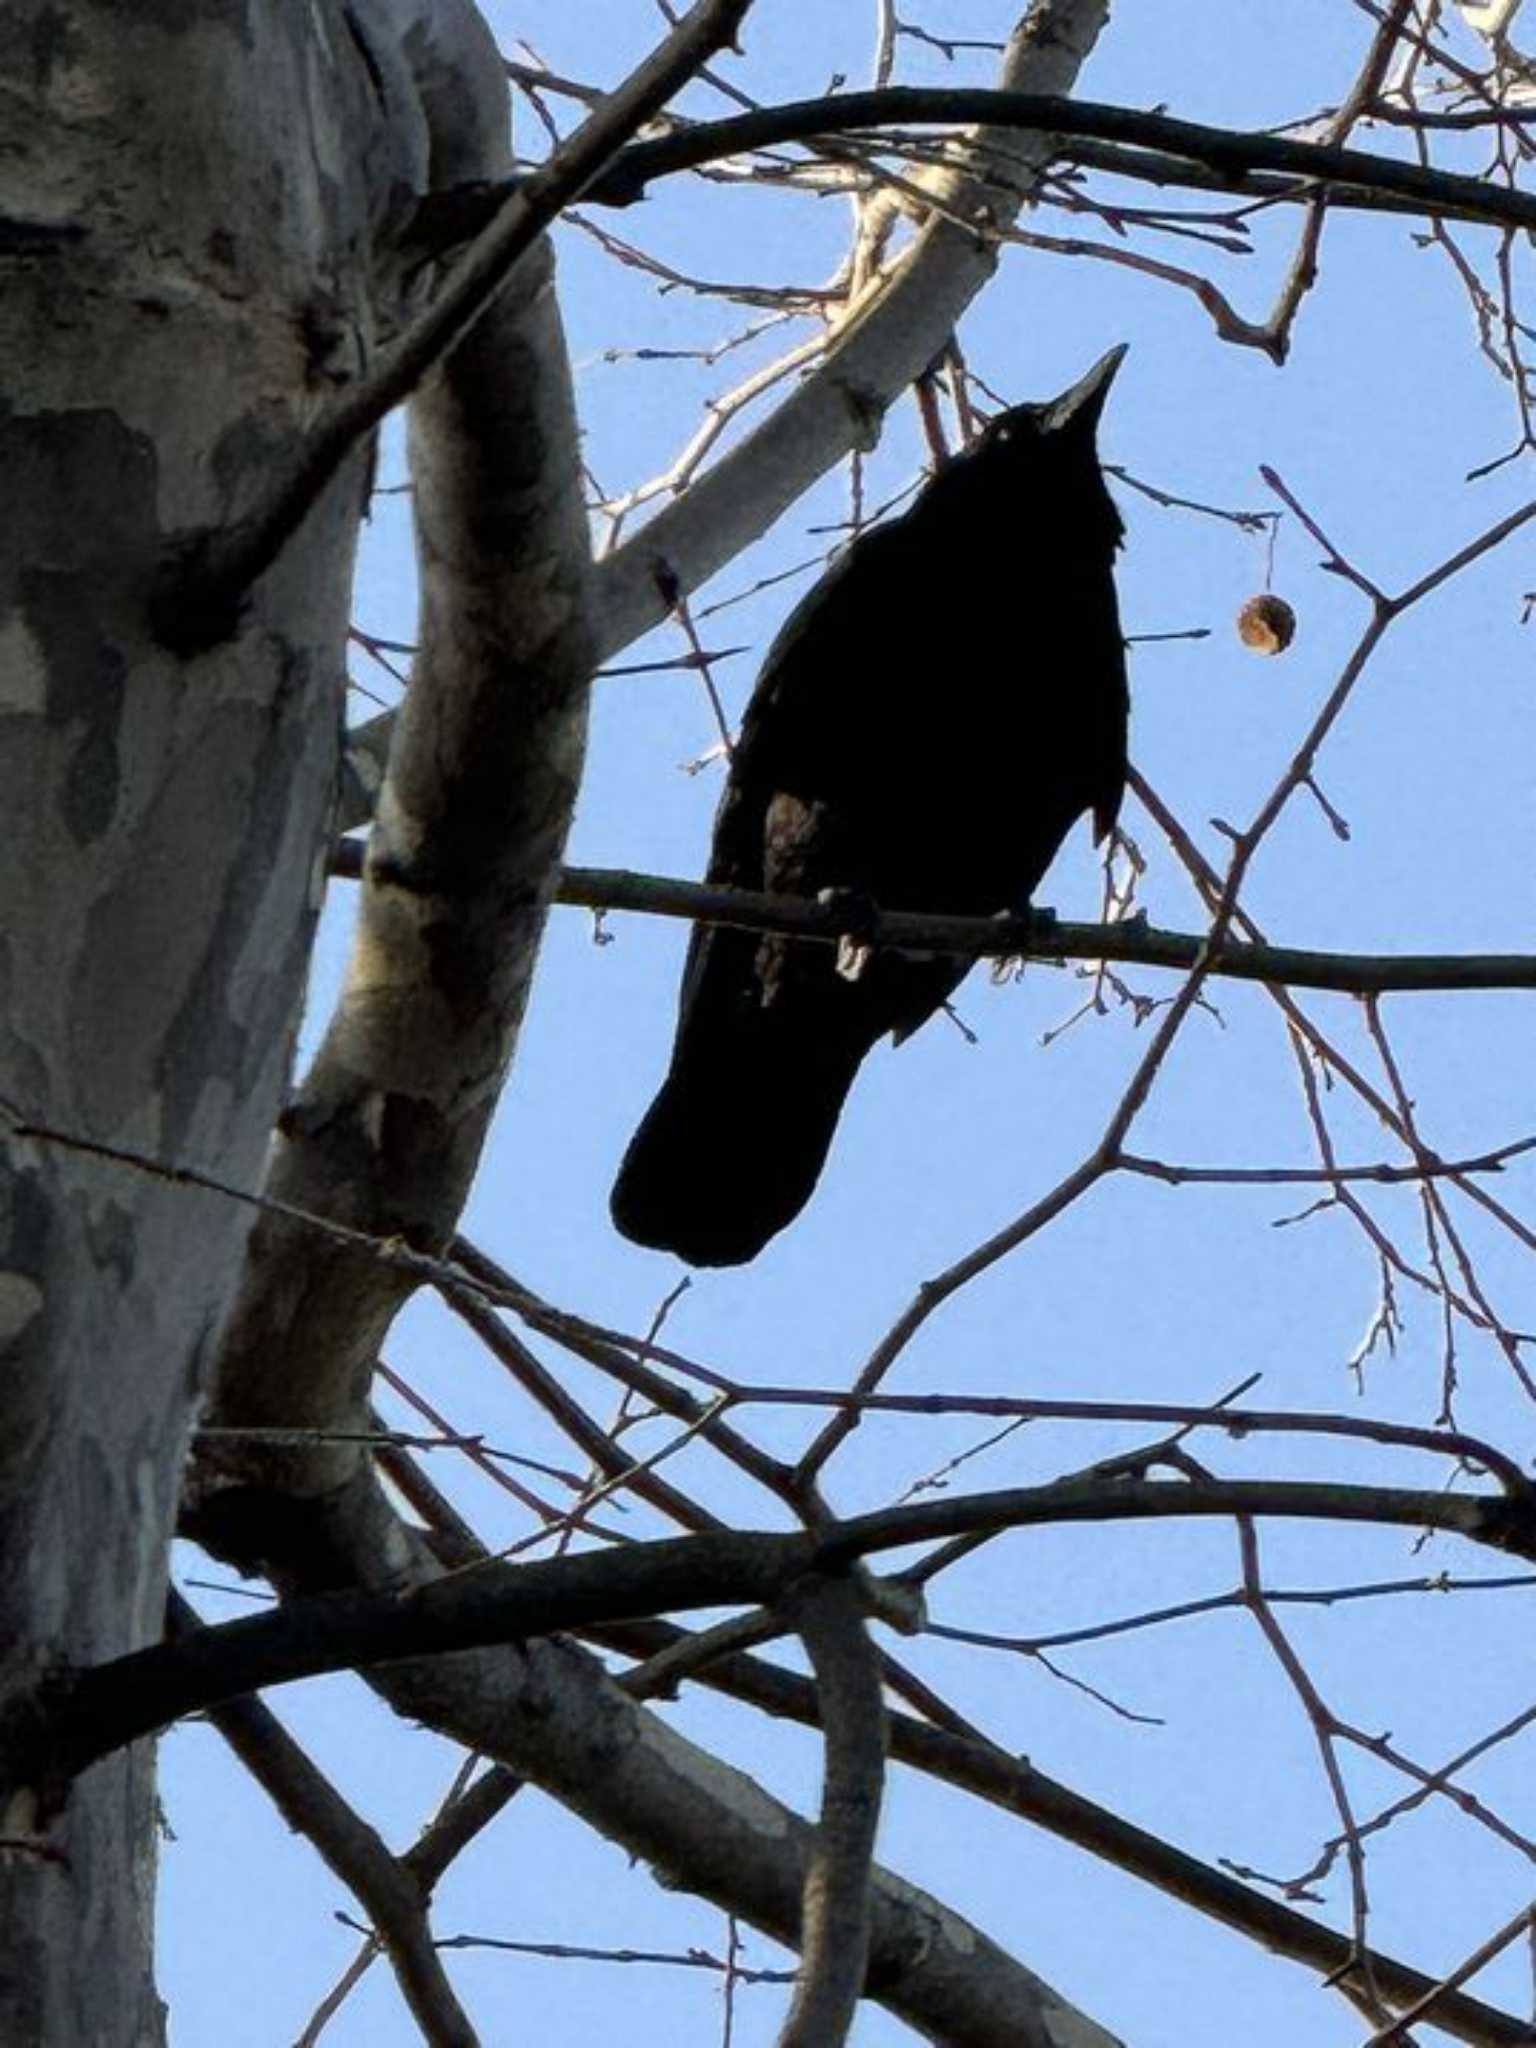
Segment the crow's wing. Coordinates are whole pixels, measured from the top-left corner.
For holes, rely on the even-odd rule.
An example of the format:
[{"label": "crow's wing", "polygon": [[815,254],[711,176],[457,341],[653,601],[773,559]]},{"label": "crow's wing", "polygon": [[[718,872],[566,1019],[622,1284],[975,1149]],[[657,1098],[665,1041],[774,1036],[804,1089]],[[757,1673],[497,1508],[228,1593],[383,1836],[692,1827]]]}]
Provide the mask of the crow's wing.
[{"label": "crow's wing", "polygon": [[898,519],[859,536],[792,611],[772,643],[743,719],[715,823],[707,880],[748,888],[856,886],[853,876],[812,878],[807,869],[804,885],[768,880],[768,812],[776,796],[793,796],[808,804],[837,804],[863,785],[881,708],[880,662],[870,652],[871,637],[903,597],[903,582],[914,566],[904,520]]}]

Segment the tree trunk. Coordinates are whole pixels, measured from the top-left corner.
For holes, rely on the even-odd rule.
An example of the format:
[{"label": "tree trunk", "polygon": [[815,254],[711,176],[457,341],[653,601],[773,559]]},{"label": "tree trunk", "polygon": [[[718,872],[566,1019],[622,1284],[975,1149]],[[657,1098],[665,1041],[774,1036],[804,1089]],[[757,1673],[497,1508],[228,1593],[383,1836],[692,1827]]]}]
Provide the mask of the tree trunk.
[{"label": "tree trunk", "polygon": [[[0,471],[8,486],[0,539],[0,787],[6,916],[0,955],[4,1395],[0,1418],[0,1700],[60,1663],[94,1662],[159,1637],[180,1470],[193,1412],[239,1270],[249,1208],[163,1170],[172,1164],[239,1191],[256,1188],[288,1066],[334,802],[350,564],[364,481],[357,461],[337,477],[220,645],[184,660],[161,643],[150,613],[185,545],[239,517],[282,472],[329,393],[364,368],[374,341],[367,250],[384,212],[421,183],[401,121],[384,122],[382,75],[368,68],[341,0],[296,7],[123,8],[112,0],[22,0],[0,23],[0,273]],[[5,1813],[0,1868],[0,2039],[13,2044],[135,2044],[164,2038],[150,1970],[154,1821],[149,1751],[103,1763],[65,1793],[34,1786]]]}]

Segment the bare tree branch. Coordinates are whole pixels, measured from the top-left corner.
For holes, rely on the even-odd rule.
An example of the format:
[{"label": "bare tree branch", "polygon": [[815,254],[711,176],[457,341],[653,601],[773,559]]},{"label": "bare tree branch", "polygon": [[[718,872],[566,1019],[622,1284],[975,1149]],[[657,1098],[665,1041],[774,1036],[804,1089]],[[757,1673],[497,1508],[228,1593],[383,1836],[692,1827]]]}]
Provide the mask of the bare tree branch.
[{"label": "bare tree branch", "polygon": [[[1156,927],[1139,916],[1099,924],[1063,919],[1053,913],[976,918],[861,906],[875,950],[951,953],[963,957],[1004,961],[1107,961],[1187,972],[1199,964],[1216,977],[1355,995],[1536,989],[1536,954],[1399,954],[1345,953],[1229,939],[1213,951],[1207,936]],[[566,867],[555,886],[554,901],[567,906],[722,924],[837,944],[845,934],[847,912],[835,903],[624,870]],[[331,873],[357,879],[363,870],[363,846],[346,838],[333,849]]]},{"label": "bare tree branch", "polygon": [[[875,947],[995,959],[1108,960],[1188,972],[1198,964],[1215,976],[1354,994],[1536,988],[1536,954],[1359,954],[1245,943],[1229,938],[1214,948],[1207,937],[1161,929],[1136,918],[1101,924],[1018,916],[978,919],[871,908],[870,944]],[[567,868],[556,888],[556,901],[572,905],[721,923],[836,943],[842,937],[848,913],[835,904],[618,870]]]},{"label": "bare tree branch", "polygon": [[[1315,187],[1343,186],[1361,194],[1411,200],[1427,212],[1528,228],[1536,225],[1536,197],[1477,179],[1345,147],[1297,141],[1283,136],[1218,128],[1141,110],[1020,91],[956,87],[888,87],[766,107],[708,123],[693,124],[636,144],[621,152],[588,190],[589,199],[619,206],[640,198],[651,179],[754,149],[909,126],[974,122],[1041,135],[1052,158],[1070,157],[1072,138],[1140,147],[1190,161],[1238,188],[1253,171],[1281,172]],[[1123,160],[1115,167],[1125,176],[1131,167]],[[1160,183],[1167,173],[1166,161],[1158,166]]]},{"label": "bare tree branch", "polygon": [[140,1651],[87,1671],[58,1674],[3,1709],[5,1781],[13,1787],[37,1775],[50,1787],[110,1751],[201,1707],[269,1685],[340,1669],[541,1637],[599,1622],[722,1605],[772,1605],[807,1573],[844,1571],[872,1552],[989,1529],[1184,1517],[1271,1516],[1442,1530],[1514,1555],[1536,1559],[1536,1495],[1523,1481],[1518,1498],[1305,1482],[1202,1479],[1199,1483],[1152,1481],[1112,1471],[1050,1485],[903,1504],[796,1534],[720,1531],[512,1566],[487,1563],[394,1596],[354,1590],[287,1602],[276,1611],[213,1627],[188,1640]]},{"label": "bare tree branch", "polygon": [[796,1585],[783,1605],[810,1657],[816,1681],[826,1748],[820,1817],[806,1869],[801,1924],[801,1967],[792,2006],[780,2036],[780,2048],[838,2048],[848,2037],[864,1985],[871,1932],[871,1871],[884,1782],[885,1728],[880,1662],[865,1628],[865,1604],[854,1576],[813,1577]]}]

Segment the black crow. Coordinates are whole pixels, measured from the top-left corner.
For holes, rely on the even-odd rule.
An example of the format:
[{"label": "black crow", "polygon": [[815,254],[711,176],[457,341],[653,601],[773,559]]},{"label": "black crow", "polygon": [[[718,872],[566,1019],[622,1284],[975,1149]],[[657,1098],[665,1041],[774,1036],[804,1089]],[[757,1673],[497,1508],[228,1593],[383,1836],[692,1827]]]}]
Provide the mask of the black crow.
[{"label": "black crow", "polygon": [[[1086,811],[1100,840],[1116,821],[1126,769],[1128,695],[1112,565],[1123,530],[1096,458],[1096,424],[1124,348],[1115,349],[1054,402],[1010,408],[934,476],[906,513],[859,536],[796,608],[773,643],[745,715],[715,826],[708,878],[713,883],[811,896],[838,889],[888,908],[981,916],[1024,908],[1074,822]],[[624,1235],[702,1266],[745,1263],[800,1212],[819,1178],[844,1100],[865,1054],[887,1032],[900,1044],[945,1002],[969,968],[967,959],[874,951],[852,976],[832,945],[700,924],[687,954],[671,1069],[626,1153],[612,1196],[612,1216]]]}]

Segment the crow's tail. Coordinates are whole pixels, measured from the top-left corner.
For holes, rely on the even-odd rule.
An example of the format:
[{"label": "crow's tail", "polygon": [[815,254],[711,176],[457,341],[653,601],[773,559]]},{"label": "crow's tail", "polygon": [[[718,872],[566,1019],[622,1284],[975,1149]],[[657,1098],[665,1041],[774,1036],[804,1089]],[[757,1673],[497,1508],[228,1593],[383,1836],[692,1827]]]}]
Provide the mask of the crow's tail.
[{"label": "crow's tail", "polygon": [[705,1267],[745,1263],[800,1212],[817,1183],[846,1097],[870,1039],[851,1044],[845,1031],[827,1031],[821,1004],[738,1008],[729,1016],[716,1007],[707,1021],[697,1013],[684,1021],[666,1080],[628,1148],[611,1197],[612,1218],[623,1235]]}]

